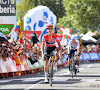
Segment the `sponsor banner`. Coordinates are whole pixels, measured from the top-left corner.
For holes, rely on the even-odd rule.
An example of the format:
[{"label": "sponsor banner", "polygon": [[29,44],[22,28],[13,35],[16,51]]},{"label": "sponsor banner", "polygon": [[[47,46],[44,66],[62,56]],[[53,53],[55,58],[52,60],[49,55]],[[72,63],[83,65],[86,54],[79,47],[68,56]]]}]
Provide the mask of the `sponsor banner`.
[{"label": "sponsor banner", "polygon": [[15,38],[14,39],[16,40],[17,39],[17,35],[15,31],[14,30],[15,26],[16,28],[16,21],[17,23],[16,18],[16,0],[0,0],[0,31],[6,35],[6,36],[11,35],[11,39]]},{"label": "sponsor banner", "polygon": [[83,56],[84,60],[91,60],[91,58],[89,54],[87,53],[83,53]]},{"label": "sponsor banner", "polygon": [[31,39],[32,35],[32,33],[36,33],[38,39],[41,33],[41,31],[22,31],[22,33],[24,36],[25,34],[27,39]]},{"label": "sponsor banner", "polygon": [[16,16],[16,0],[0,0],[0,16]]},{"label": "sponsor banner", "polygon": [[100,59],[98,55],[98,53],[89,53],[91,58],[91,60],[99,60]]},{"label": "sponsor banner", "polygon": [[65,54],[62,59],[64,64],[65,63],[67,62],[67,58],[68,58],[66,54]]},{"label": "sponsor banner", "polygon": [[84,54],[81,54],[79,59],[80,61],[84,60],[83,55]]},{"label": "sponsor banner", "polygon": [[0,24],[0,31],[5,34],[9,34],[14,26],[13,24]]},{"label": "sponsor banner", "polygon": [[98,53],[99,57],[100,59],[100,53]]}]

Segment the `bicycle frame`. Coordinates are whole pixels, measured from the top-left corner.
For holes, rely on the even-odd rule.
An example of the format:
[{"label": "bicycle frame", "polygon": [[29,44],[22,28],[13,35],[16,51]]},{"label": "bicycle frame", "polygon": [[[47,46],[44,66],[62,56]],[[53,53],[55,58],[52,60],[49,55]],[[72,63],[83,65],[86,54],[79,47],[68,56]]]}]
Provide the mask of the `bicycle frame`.
[{"label": "bicycle frame", "polygon": [[52,55],[49,60],[49,82],[50,86],[52,86],[52,82],[53,72],[53,64]]},{"label": "bicycle frame", "polygon": [[74,53],[71,58],[71,62],[72,60],[71,65],[71,71],[72,77],[73,79],[73,75],[76,74],[77,70],[75,66],[75,62],[76,62],[74,58],[75,58],[75,57]]},{"label": "bicycle frame", "polygon": [[54,61],[53,60],[53,56],[55,52],[55,50],[49,55],[46,56],[50,56],[49,61],[49,65],[48,63],[49,67],[49,83],[51,87],[52,85],[52,79],[54,71],[53,70],[53,65]]}]

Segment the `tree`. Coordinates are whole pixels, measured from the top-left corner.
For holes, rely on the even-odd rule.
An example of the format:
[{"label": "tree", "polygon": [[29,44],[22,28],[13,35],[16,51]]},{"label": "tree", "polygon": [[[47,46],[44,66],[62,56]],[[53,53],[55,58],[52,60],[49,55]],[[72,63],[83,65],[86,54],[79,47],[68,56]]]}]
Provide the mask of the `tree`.
[{"label": "tree", "polygon": [[88,29],[89,30],[93,31],[98,30],[99,32],[100,28],[100,1],[96,0],[63,0],[64,6],[66,11],[66,15],[64,16],[62,17],[64,18],[59,18],[58,23],[57,25],[61,26],[62,24],[66,24],[74,33],[78,32],[81,33],[86,33]]},{"label": "tree", "polygon": [[62,16],[65,15],[65,10],[63,5],[63,1],[61,0],[38,0],[39,4],[39,5],[43,5],[49,7],[49,8],[57,17],[58,18],[64,17]]},{"label": "tree", "polygon": [[[48,7],[57,17],[58,18],[64,17],[63,16],[65,12],[63,5],[63,4],[62,0],[22,0],[21,3],[22,4],[18,4],[17,2],[17,18],[24,17],[24,16],[27,12],[29,10],[39,5],[43,5]],[[23,14],[19,14],[19,13],[22,9]]]}]

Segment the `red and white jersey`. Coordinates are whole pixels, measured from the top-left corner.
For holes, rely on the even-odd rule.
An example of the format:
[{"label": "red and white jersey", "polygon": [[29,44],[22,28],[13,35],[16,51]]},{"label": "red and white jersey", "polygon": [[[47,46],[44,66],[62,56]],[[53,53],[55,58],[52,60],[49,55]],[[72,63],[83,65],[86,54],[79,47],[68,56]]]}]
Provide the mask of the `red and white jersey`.
[{"label": "red and white jersey", "polygon": [[48,33],[44,35],[42,39],[42,43],[45,43],[46,45],[46,47],[51,47],[55,46],[55,42],[57,42],[57,43],[61,41],[59,37],[59,36],[54,33],[52,33],[51,40],[52,38],[52,42],[49,42],[49,38]]}]

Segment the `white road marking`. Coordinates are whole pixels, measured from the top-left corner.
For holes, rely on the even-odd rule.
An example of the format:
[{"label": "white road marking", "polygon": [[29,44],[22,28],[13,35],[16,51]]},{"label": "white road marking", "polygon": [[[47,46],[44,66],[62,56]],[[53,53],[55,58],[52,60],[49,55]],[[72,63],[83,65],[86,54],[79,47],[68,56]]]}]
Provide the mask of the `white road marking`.
[{"label": "white road marking", "polygon": [[20,82],[29,82],[41,80],[39,79],[26,79]]},{"label": "white road marking", "polygon": [[14,80],[0,80],[0,83],[3,83],[12,81]]},{"label": "white road marking", "polygon": [[87,68],[90,68],[91,67],[91,63],[90,66],[89,64]]},{"label": "white road marking", "polygon": [[41,81],[37,83],[29,86],[30,87],[28,87],[23,90],[28,90],[33,88],[35,86],[43,82],[44,81]]},{"label": "white road marking", "polygon": [[53,79],[53,81],[67,81],[69,79]]},{"label": "white road marking", "polygon": [[93,82],[97,80],[95,79],[83,79],[79,81],[88,82]]}]

